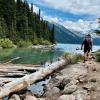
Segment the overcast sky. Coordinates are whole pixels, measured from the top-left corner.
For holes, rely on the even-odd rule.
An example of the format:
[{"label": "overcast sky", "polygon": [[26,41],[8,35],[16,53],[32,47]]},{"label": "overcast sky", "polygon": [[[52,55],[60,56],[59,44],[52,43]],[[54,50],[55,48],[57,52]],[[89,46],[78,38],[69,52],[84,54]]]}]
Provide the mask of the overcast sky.
[{"label": "overcast sky", "polygon": [[[86,31],[91,28],[97,28],[98,26],[97,22],[97,18],[100,17],[100,0],[28,0],[29,3],[33,3],[34,5],[34,11],[37,12],[38,12],[38,8],[42,9],[41,10],[42,17],[46,20],[47,20],[51,22],[55,22],[64,26],[67,28],[76,30],[77,31]],[[92,25],[89,24],[92,23]]]}]

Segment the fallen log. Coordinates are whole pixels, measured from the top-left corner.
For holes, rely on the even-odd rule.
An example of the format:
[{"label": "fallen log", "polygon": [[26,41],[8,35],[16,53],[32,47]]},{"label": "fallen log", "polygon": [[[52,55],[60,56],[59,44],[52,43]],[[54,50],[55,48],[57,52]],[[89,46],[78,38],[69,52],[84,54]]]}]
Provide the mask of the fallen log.
[{"label": "fallen log", "polygon": [[3,83],[8,83],[17,79],[19,78],[10,78],[0,77],[0,84]]},{"label": "fallen log", "polygon": [[44,78],[48,75],[50,74],[57,69],[62,67],[63,66],[67,64],[67,61],[63,59],[62,59],[58,61],[53,63],[50,65],[48,66],[50,67],[47,67],[36,72],[32,74],[28,75],[25,76],[19,79],[17,79],[11,82],[6,84],[2,87],[0,89],[0,98],[2,98],[9,95],[9,94],[23,89],[28,87],[32,84],[39,80],[43,79]]},{"label": "fallen log", "polygon": [[17,57],[15,58],[14,58],[4,63],[4,64],[8,64],[12,62],[13,61],[21,59],[21,57]]},{"label": "fallen log", "polygon": [[[24,65],[20,65],[10,64],[11,65],[5,64],[0,64],[0,71],[4,70],[2,71],[6,70],[5,71],[11,70],[12,71],[19,71],[23,70],[21,71],[26,70],[31,70],[29,71],[33,70],[37,70],[44,69],[40,66],[42,65],[33,65],[35,66],[32,65],[28,66]],[[39,66],[39,67],[38,68],[38,66]]]},{"label": "fallen log", "polygon": [[4,73],[6,74],[2,73],[4,74],[0,74],[0,77],[22,77],[26,75],[22,73]]},{"label": "fallen log", "polygon": [[0,73],[26,73],[27,75],[27,72],[23,71],[19,71],[7,70],[9,71],[5,70],[1,70]]}]

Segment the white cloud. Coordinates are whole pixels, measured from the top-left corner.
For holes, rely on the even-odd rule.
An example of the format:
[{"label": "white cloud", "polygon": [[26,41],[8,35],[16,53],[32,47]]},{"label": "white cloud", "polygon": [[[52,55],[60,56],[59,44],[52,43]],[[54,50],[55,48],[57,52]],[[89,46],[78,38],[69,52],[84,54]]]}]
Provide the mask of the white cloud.
[{"label": "white cloud", "polygon": [[60,21],[61,20],[56,17],[50,16],[45,15],[44,17],[43,15],[43,19],[48,21],[51,22],[59,23]]},{"label": "white cloud", "polygon": [[59,18],[51,16],[46,15],[44,14],[46,13],[42,12],[43,19],[46,20],[50,22],[54,22],[64,26],[65,28],[70,29],[77,31],[86,32],[89,30],[98,28],[99,24],[98,25],[98,20],[93,21],[89,21],[80,19],[79,20],[74,22],[72,21],[67,20],[63,20]]},{"label": "white cloud", "polygon": [[42,0],[43,2],[44,3],[50,7],[57,9],[62,10],[66,12],[70,12],[76,14],[87,14],[98,15],[99,17],[100,13],[100,0]]},{"label": "white cloud", "polygon": [[77,22],[69,21],[68,20],[63,22],[62,21],[62,25],[69,29],[72,29],[76,31],[86,31],[88,29],[89,23],[88,21],[84,21],[81,19],[80,18]]},{"label": "white cloud", "polygon": [[80,19],[79,20],[75,22],[71,21],[68,21],[68,20],[61,23],[62,25],[69,29],[72,29],[76,31],[87,32],[91,30],[93,30],[97,28],[98,28],[99,24],[98,25],[97,21],[94,21],[90,22],[92,21],[87,21]]},{"label": "white cloud", "polygon": [[39,8],[37,6],[33,5],[33,12],[39,13],[37,12],[39,12]]},{"label": "white cloud", "polygon": [[[38,13],[39,12],[39,8],[37,6],[33,5],[33,12]],[[30,9],[31,8],[31,4],[29,4]]]}]

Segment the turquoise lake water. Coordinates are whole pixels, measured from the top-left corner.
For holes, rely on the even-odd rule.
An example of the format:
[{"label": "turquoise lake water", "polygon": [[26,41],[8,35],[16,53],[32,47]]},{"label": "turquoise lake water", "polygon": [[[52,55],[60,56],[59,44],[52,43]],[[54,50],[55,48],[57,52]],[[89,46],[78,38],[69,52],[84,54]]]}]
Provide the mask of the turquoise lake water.
[{"label": "turquoise lake water", "polygon": [[[49,51],[47,50],[38,50],[38,49],[36,50],[28,48],[22,48],[12,49],[8,49],[0,50],[0,63],[4,63],[9,61],[14,58],[19,57],[21,58],[13,61],[11,62],[14,64],[44,64],[46,62],[52,62],[54,61],[59,57],[65,52],[74,53],[81,53],[82,55],[82,50],[76,50],[76,48],[80,48],[81,46],[82,45],[70,44],[57,44],[54,50]],[[100,48],[100,46],[93,46],[93,52],[99,50]]]}]

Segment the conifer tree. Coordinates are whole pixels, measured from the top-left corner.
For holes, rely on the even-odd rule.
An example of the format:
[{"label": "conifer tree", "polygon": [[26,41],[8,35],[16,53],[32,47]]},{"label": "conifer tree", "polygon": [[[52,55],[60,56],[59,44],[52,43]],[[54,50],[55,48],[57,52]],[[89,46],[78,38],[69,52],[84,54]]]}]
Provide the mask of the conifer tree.
[{"label": "conifer tree", "polygon": [[32,41],[39,38],[43,40],[47,40],[53,43],[54,41],[54,24],[52,30],[50,30],[49,26],[48,28],[48,23],[41,18],[41,11],[39,8],[39,12],[37,15],[34,11],[33,13],[34,7],[33,9],[33,5],[32,3],[30,8],[29,5],[26,0],[22,1],[24,0],[16,0],[16,3],[15,0],[0,0],[0,38],[7,38],[11,39],[15,44],[18,40],[31,41]]}]

